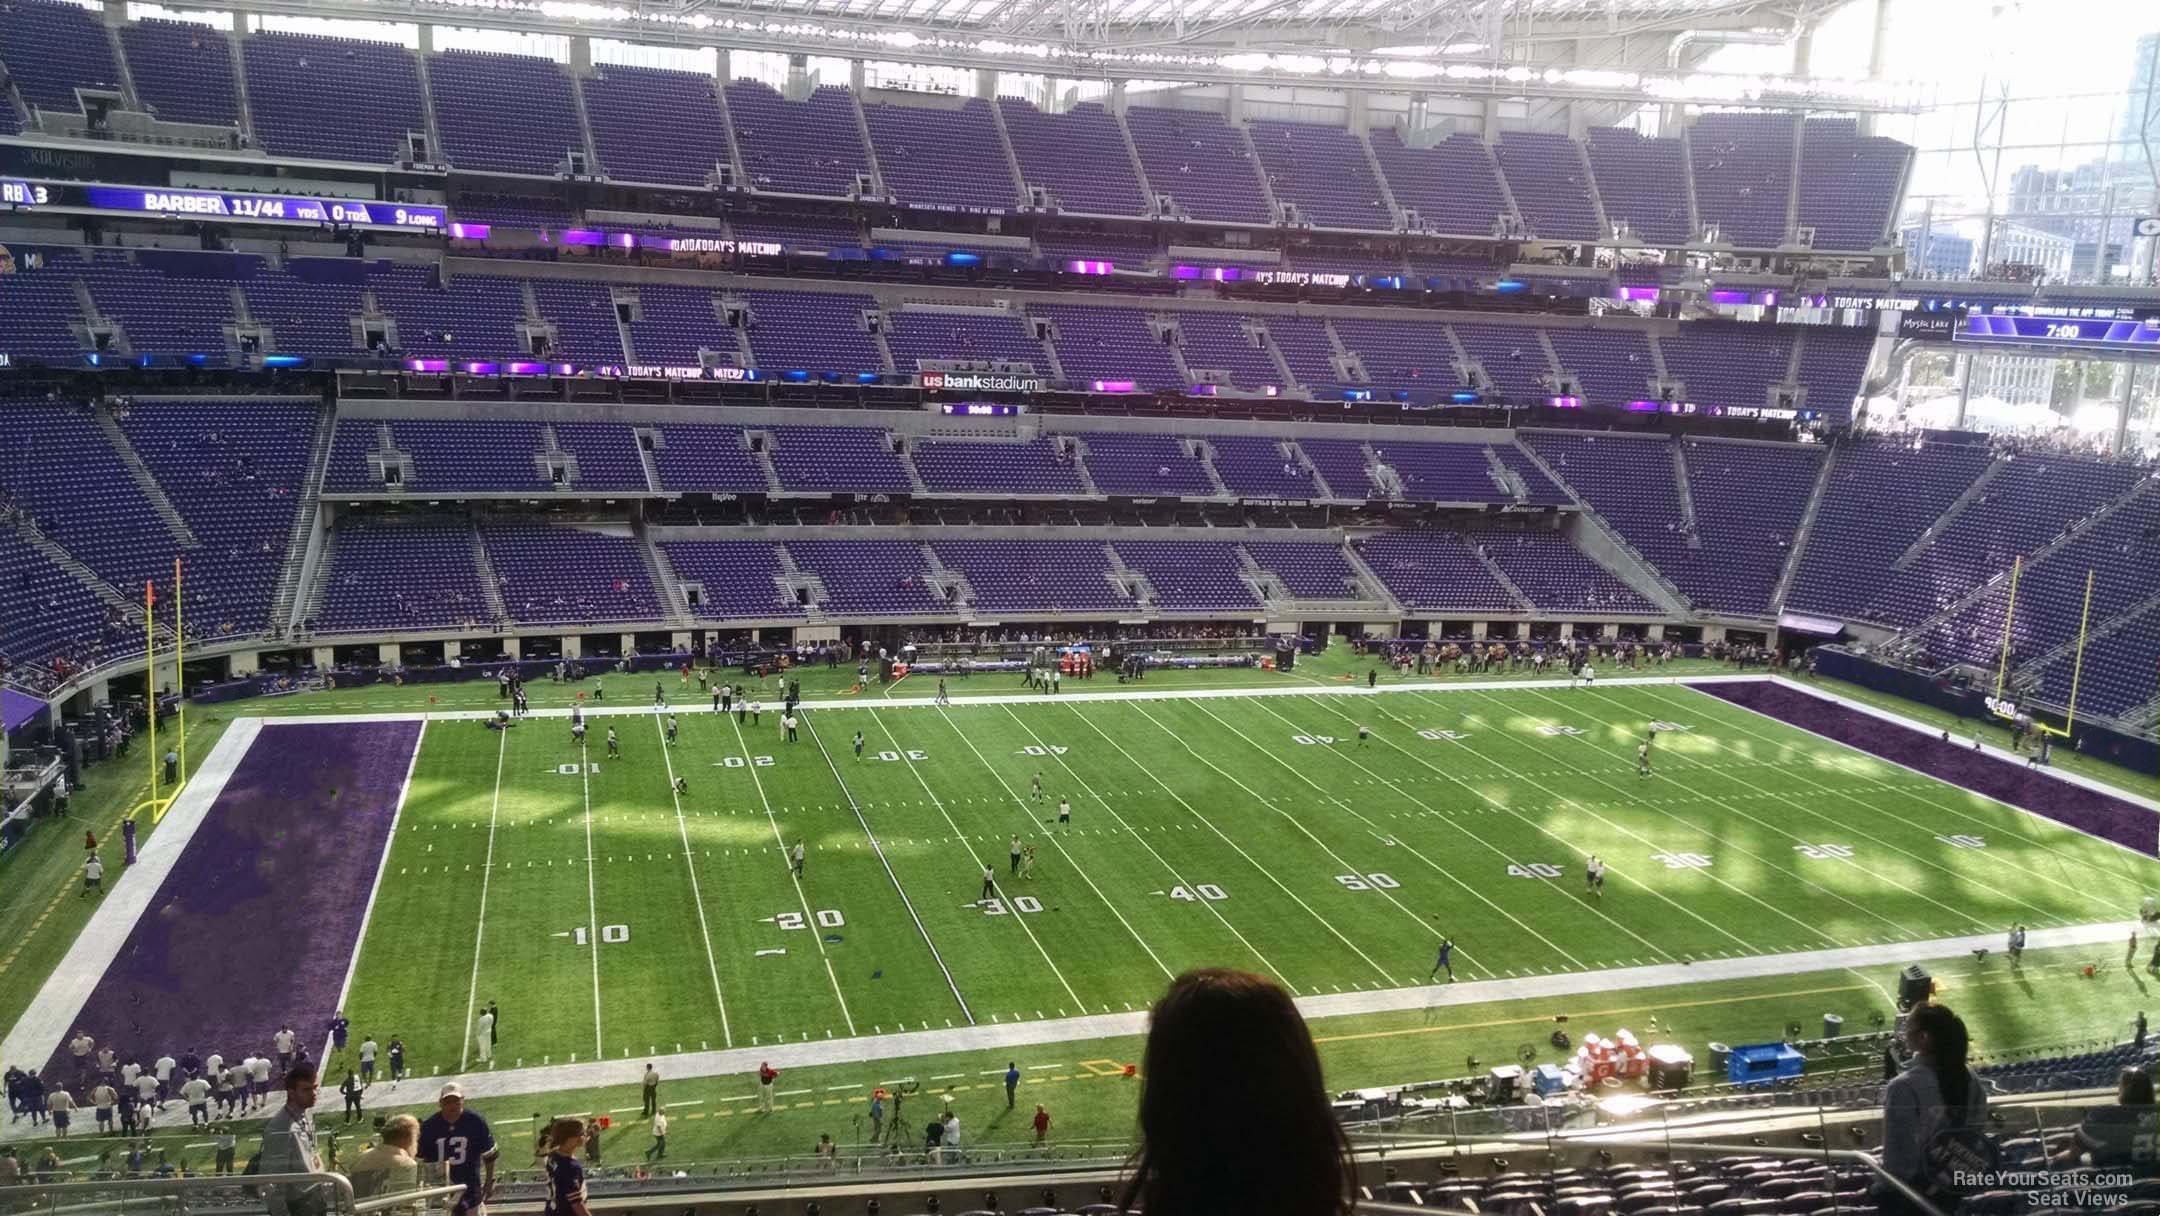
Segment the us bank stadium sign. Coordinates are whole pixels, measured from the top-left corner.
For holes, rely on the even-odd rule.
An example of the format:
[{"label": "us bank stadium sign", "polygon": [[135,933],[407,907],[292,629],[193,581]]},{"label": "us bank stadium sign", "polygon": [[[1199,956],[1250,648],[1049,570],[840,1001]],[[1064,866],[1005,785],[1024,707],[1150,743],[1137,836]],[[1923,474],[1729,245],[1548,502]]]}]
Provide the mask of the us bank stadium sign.
[{"label": "us bank stadium sign", "polygon": [[978,391],[1035,393],[1047,391],[1049,384],[1046,378],[1007,373],[926,371],[921,374],[921,387],[928,391]]}]

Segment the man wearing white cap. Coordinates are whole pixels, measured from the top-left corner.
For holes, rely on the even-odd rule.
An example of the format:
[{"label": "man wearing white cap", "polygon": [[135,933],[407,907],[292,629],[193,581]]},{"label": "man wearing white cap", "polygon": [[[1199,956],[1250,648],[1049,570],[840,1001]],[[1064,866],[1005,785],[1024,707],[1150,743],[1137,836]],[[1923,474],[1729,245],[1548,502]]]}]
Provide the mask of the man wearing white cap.
[{"label": "man wearing white cap", "polygon": [[494,1187],[497,1151],[491,1129],[480,1113],[466,1108],[460,1087],[454,1082],[443,1085],[438,1096],[438,1112],[422,1123],[419,1136],[419,1160],[440,1166],[447,1182],[464,1185],[465,1193],[451,1207],[452,1216],[479,1216]]}]

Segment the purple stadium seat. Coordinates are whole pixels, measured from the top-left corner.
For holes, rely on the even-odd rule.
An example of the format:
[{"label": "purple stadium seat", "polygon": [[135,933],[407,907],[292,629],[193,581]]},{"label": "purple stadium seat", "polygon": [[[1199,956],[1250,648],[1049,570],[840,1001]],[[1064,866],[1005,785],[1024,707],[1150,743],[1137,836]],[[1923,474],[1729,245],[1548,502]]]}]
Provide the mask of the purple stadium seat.
[{"label": "purple stadium seat", "polygon": [[563,67],[550,60],[516,55],[450,51],[434,56],[429,65],[429,83],[447,160],[457,168],[552,176],[560,171],[569,153],[585,151],[577,116],[572,81]]},{"label": "purple stadium seat", "polygon": [[824,588],[823,610],[829,615],[854,616],[881,615],[948,615],[956,609],[932,580],[921,545],[913,541],[854,540],[788,541],[784,547],[798,567],[818,577]]},{"label": "purple stadium seat", "polygon": [[1008,161],[987,101],[969,98],[954,109],[934,108],[926,104],[869,104],[862,107],[888,195],[904,206],[928,209],[997,212],[1013,208],[1015,189],[1007,168]]},{"label": "purple stadium seat", "polygon": [[1277,202],[1296,206],[1300,223],[1310,227],[1393,232],[1394,220],[1361,138],[1340,127],[1298,122],[1258,121],[1250,126],[1250,137]]},{"label": "purple stadium seat", "polygon": [[1417,212],[1424,230],[1459,236],[1489,237],[1506,208],[1491,156],[1478,136],[1455,133],[1429,148],[1412,148],[1404,143],[1398,130],[1391,127],[1375,131],[1368,137],[1399,207]]},{"label": "purple stadium seat", "polygon": [[[249,102],[257,142],[274,154],[385,164],[398,160],[404,152],[406,135],[427,130],[414,54],[400,45],[286,33],[257,32],[243,41]],[[366,97],[366,105],[351,104],[354,97]]]},{"label": "purple stadium seat", "polygon": [[1797,117],[1782,113],[1714,112],[1700,115],[1687,136],[1699,210],[1704,227],[1717,226],[1723,242],[1746,248],[1772,248],[1786,241],[1788,206],[1792,196],[1792,157]]},{"label": "purple stadium seat", "polygon": [[802,102],[790,102],[768,86],[755,81],[738,80],[725,86],[726,103],[749,182],[758,192],[843,198],[851,196],[858,176],[870,173],[870,160],[856,119],[855,98],[845,89],[821,86]]},{"label": "purple stadium seat", "polygon": [[145,18],[121,27],[120,35],[138,99],[162,120],[228,126],[237,125],[239,112],[231,43],[226,33],[197,23]]},{"label": "purple stadium seat", "polygon": [[1512,131],[1503,133],[1494,153],[1530,231],[1545,240],[1592,240],[1602,235],[1592,199],[1588,170],[1580,143],[1562,134]]},{"label": "purple stadium seat", "polygon": [[75,92],[78,87],[119,93],[121,76],[99,15],[79,5],[48,0],[17,0],[0,7],[0,60],[26,103],[46,110],[78,112],[82,109]]},{"label": "purple stadium seat", "polygon": [[580,82],[599,165],[615,180],[703,187],[717,166],[731,163],[726,131],[711,77],[693,73],[609,64],[599,66]]},{"label": "purple stadium seat", "polygon": [[1592,127],[1586,147],[1608,221],[1616,225],[1624,224],[1643,242],[1670,245],[1684,244],[1693,235],[1686,186],[1686,163],[1681,139],[1647,137],[1627,128]]},{"label": "purple stadium seat", "polygon": [[1134,106],[1127,110],[1125,120],[1150,185],[1156,194],[1173,196],[1180,210],[1195,220],[1263,225],[1273,222],[1245,135],[1218,113]]},{"label": "purple stadium seat", "polygon": [[[331,534],[330,560],[312,626],[321,634],[402,629],[447,629],[487,623],[490,614],[475,558],[475,533],[464,519],[374,517],[362,515],[341,521]],[[409,577],[415,571],[425,572],[425,578]]]},{"label": "purple stadium seat", "polygon": [[[1024,99],[1003,96],[997,100],[1011,145],[1026,184],[1048,188],[1062,212],[1127,217],[1146,215],[1147,203],[1117,121],[1099,103],[1082,103],[1061,114],[1046,114]],[[1105,257],[1101,254],[1074,253],[1073,257]]]}]

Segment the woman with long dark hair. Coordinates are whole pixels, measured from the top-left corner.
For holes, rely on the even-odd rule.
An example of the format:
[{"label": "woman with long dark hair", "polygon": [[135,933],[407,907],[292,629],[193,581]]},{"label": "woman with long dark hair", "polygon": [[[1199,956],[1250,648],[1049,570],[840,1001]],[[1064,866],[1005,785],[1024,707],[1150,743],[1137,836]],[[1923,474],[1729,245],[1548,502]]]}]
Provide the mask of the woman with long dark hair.
[{"label": "woman with long dark hair", "polygon": [[[1931,1003],[1915,1007],[1905,1018],[1904,1036],[1912,1057],[1906,1068],[1885,1087],[1884,1100],[1882,1165],[1887,1173],[1926,1195],[1935,1184],[1934,1149],[1943,1132],[1981,1127],[1987,1102],[1982,1084],[1968,1065],[1969,1037],[1964,1022],[1945,1006]],[[1895,1188],[1878,1182],[1875,1193],[1885,1216],[1912,1210],[1911,1202]]]},{"label": "woman with long dark hair", "polygon": [[1140,1144],[1120,1207],[1159,1216],[1341,1216],[1351,1208],[1354,1179],[1348,1144],[1332,1112],[1315,1047],[1293,1001],[1279,986],[1260,976],[1228,969],[1202,969],[1179,976],[1154,1007],[1143,1063],[1139,1122]]}]

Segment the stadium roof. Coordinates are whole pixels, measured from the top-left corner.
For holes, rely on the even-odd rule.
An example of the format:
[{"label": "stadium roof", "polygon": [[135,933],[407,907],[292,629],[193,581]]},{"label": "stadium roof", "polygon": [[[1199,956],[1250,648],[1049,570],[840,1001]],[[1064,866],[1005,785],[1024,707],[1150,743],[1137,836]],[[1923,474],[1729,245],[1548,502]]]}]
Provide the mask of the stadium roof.
[{"label": "stadium roof", "polygon": [[560,36],[598,36],[663,46],[728,48],[1076,78],[1321,88],[1365,92],[1424,92],[1454,96],[1839,110],[1847,112],[1913,111],[1925,104],[1918,89],[1906,83],[1701,72],[1679,57],[1680,48],[1726,40],[1784,44],[1848,0],[1329,0],[487,0],[249,0],[250,13],[478,26]]},{"label": "stadium roof", "polygon": [[[1492,33],[1495,20],[1517,28],[1542,24],[1569,26],[1568,38],[1587,33],[1621,36],[1673,30],[1702,18],[1761,20],[1775,7],[1764,0],[1429,0],[1407,4],[1399,0],[678,0],[673,4],[642,5],[643,9],[709,13],[780,14],[876,22],[890,25],[1070,38],[1096,37],[1127,44],[1157,39],[1183,43],[1233,41],[1244,44],[1286,34],[1309,45],[1312,35],[1332,29],[1340,49],[1371,49],[1395,33],[1453,31],[1471,43]],[[1766,23],[1785,24],[1800,6],[1785,6]]]}]

